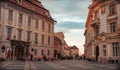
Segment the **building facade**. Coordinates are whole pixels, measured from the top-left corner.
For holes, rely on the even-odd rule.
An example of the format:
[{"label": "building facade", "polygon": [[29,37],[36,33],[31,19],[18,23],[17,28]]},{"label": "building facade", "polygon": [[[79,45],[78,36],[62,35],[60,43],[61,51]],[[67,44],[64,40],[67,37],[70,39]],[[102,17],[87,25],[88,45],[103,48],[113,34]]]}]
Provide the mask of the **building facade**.
[{"label": "building facade", "polygon": [[45,56],[52,58],[54,57],[54,22],[55,22],[50,15],[49,11],[46,9],[44,7],[39,1],[35,0],[0,0],[0,56],[1,58],[17,60],[15,59],[27,59],[28,56],[31,55],[33,56],[33,59],[38,59],[43,57],[43,55],[47,55]]},{"label": "building facade", "polygon": [[63,45],[61,41],[58,37],[54,36],[54,58],[57,59],[60,57],[58,55],[60,54],[62,45]]},{"label": "building facade", "polygon": [[70,56],[74,56],[75,54],[75,56],[78,55],[79,55],[79,50],[75,45],[73,46],[69,46],[70,53],[69,54]]},{"label": "building facade", "polygon": [[67,43],[66,42],[65,40],[64,43],[64,54],[65,56],[69,56],[70,54],[70,49]]},{"label": "building facade", "polygon": [[89,10],[88,17],[86,23],[85,37],[86,41],[85,42],[85,58],[88,59],[89,59],[101,62],[109,62],[116,63],[120,62],[120,12],[119,14],[120,8],[120,1],[118,0],[92,0],[92,4],[89,6]]},{"label": "building facade", "polygon": [[64,55],[64,37],[65,39],[63,32],[57,32],[54,34],[56,38],[57,37],[61,42],[61,44],[59,46],[59,53],[62,55]]}]

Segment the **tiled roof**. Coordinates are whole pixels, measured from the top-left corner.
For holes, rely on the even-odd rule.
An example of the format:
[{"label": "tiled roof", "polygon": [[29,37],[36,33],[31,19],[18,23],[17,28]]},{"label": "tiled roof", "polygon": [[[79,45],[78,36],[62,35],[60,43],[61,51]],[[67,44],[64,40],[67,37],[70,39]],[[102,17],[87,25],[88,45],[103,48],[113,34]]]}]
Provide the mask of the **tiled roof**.
[{"label": "tiled roof", "polygon": [[36,0],[22,0],[21,4],[20,5],[17,1],[19,0],[7,0],[17,5],[25,8],[34,12],[42,15],[43,16],[53,20],[53,19],[50,15],[48,10],[44,8],[45,7],[41,4],[42,3]]},{"label": "tiled roof", "polygon": [[69,46],[70,49],[79,49],[75,46]]}]

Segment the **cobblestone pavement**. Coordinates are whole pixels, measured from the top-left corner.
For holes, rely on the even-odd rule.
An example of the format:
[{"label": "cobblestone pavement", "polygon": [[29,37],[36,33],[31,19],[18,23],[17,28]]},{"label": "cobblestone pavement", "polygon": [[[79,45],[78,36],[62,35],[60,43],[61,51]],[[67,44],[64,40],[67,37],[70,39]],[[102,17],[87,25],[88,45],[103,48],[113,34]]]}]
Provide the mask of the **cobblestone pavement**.
[{"label": "cobblestone pavement", "polygon": [[82,61],[76,60],[65,60],[61,61],[46,61],[48,62],[40,61],[12,61],[0,62],[0,70],[120,70],[120,65],[118,64],[103,63],[92,62],[84,61],[80,60]]}]

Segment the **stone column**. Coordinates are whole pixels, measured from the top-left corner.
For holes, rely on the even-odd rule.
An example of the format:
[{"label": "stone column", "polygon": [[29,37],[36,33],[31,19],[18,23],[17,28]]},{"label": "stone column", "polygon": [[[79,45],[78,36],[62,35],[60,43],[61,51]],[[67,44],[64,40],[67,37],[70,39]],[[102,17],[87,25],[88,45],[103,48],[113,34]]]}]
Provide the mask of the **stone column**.
[{"label": "stone column", "polygon": [[107,46],[107,50],[108,60],[111,61],[112,53],[112,47],[110,43],[108,43]]},{"label": "stone column", "polygon": [[111,57],[112,55],[111,44],[108,44],[107,46],[108,50],[107,48],[107,53],[108,57]]},{"label": "stone column", "polygon": [[103,55],[103,50],[102,45],[99,45],[99,55],[98,60],[99,62],[103,61],[102,58],[103,60],[103,56],[102,53]]},{"label": "stone column", "polygon": [[101,54],[103,54],[102,50],[103,51],[102,45],[99,45],[99,57],[100,57],[104,56]]}]

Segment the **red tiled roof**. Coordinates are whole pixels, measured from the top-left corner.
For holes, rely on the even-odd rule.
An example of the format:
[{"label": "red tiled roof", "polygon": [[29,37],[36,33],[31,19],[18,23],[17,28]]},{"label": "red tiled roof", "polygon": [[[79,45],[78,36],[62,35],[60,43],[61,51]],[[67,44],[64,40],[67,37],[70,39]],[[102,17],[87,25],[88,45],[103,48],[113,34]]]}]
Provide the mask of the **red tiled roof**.
[{"label": "red tiled roof", "polygon": [[36,0],[22,0],[22,4],[21,5],[17,3],[17,0],[7,0],[15,4],[30,10],[42,15],[45,17],[46,17],[53,20],[51,16],[49,15],[49,11],[42,6],[44,5],[40,4],[42,3]]},{"label": "red tiled roof", "polygon": [[42,5],[40,1],[34,0],[29,0],[30,2],[40,7],[45,9],[43,5]]}]

